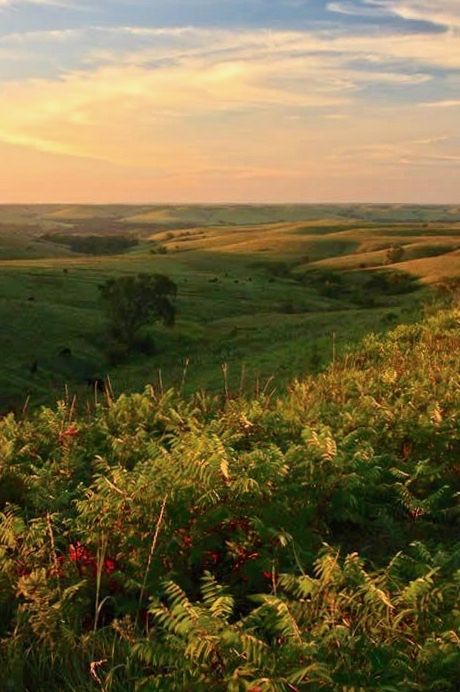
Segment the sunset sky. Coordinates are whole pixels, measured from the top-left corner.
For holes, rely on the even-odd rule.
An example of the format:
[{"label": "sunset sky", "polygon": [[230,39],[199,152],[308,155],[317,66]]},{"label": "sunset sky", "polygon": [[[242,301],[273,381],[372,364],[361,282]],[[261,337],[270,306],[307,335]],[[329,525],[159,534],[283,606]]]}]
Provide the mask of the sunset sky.
[{"label": "sunset sky", "polygon": [[103,0],[0,0],[0,202],[402,202],[425,203],[460,202],[460,0]]}]

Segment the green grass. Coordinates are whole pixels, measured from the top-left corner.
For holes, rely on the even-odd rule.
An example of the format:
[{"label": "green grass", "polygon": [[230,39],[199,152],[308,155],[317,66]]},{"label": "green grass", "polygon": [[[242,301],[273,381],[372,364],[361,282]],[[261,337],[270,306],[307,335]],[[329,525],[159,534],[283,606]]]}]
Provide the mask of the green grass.
[{"label": "green grass", "polygon": [[[367,272],[384,265],[386,248],[398,241],[407,250],[400,268],[429,283],[460,273],[458,210],[446,207],[324,206],[232,206],[219,207],[33,206],[0,208],[0,321],[5,327],[0,332],[0,410],[22,407],[29,396],[31,405],[61,397],[66,385],[81,396],[88,393],[85,379],[94,376],[109,376],[115,391],[137,390],[161,376],[166,384],[182,382],[184,363],[189,362],[185,386],[189,392],[201,387],[217,390],[222,387],[222,365],[227,363],[229,386],[251,388],[273,376],[275,385],[280,388],[293,377],[318,369],[370,331],[379,332],[400,321],[416,318],[418,305],[431,294],[428,288],[402,296],[374,296],[366,306],[367,291],[363,288]],[[133,272],[157,272],[169,274],[178,284],[178,320],[174,330],[154,329],[158,354],[149,357],[138,355],[116,368],[106,362],[104,315],[98,300],[98,285],[110,277]],[[85,257],[40,237],[54,230],[59,233],[132,233],[138,236],[141,244],[121,256]],[[337,270],[343,278],[345,290],[328,291],[326,286],[301,278],[318,267]],[[151,254],[159,242],[169,250],[167,255]],[[58,353],[68,346],[73,356],[65,361]]]}]

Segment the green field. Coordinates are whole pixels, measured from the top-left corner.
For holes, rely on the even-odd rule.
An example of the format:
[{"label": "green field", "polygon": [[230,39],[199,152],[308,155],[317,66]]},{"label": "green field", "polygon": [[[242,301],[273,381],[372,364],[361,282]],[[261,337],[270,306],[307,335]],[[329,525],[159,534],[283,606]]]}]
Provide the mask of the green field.
[{"label": "green field", "polygon": [[[370,331],[379,331],[417,317],[419,305],[430,298],[438,282],[460,274],[460,207],[420,207],[381,205],[305,206],[63,206],[0,206],[0,359],[0,411],[61,399],[66,387],[83,399],[90,392],[85,380],[94,377],[109,377],[115,392],[141,390],[146,383],[162,381],[164,387],[183,383],[187,392],[202,388],[217,390],[224,386],[224,370],[228,388],[236,390],[267,386],[281,387],[293,378],[319,369]],[[107,359],[105,318],[98,296],[98,285],[110,277],[139,272],[165,273],[178,284],[178,318],[175,328],[153,327],[157,353],[150,355],[134,354],[126,362],[113,366]],[[61,241],[67,237],[129,235],[139,243],[120,255],[90,255],[76,252]],[[407,291],[386,291],[370,278],[378,272],[402,272],[413,282]],[[385,253],[393,243],[404,247],[404,257],[398,265],[388,266]],[[67,348],[72,355],[58,355]]]}]

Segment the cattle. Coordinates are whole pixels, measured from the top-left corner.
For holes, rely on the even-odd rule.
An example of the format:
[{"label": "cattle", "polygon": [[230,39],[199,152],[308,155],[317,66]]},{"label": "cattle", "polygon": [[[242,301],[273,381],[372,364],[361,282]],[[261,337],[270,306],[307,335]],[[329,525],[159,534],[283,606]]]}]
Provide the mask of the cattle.
[{"label": "cattle", "polygon": [[58,355],[61,357],[70,357],[72,356],[72,352],[70,348],[69,347],[65,347],[60,350]]}]

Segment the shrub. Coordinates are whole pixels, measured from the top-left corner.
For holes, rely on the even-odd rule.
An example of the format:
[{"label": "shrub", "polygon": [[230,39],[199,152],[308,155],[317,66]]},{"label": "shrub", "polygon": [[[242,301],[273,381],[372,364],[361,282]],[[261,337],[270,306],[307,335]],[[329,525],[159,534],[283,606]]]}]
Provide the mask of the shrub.
[{"label": "shrub", "polygon": [[0,488],[6,488],[0,513],[0,658],[4,689],[155,690],[317,690],[321,689],[456,690],[460,665],[458,551],[460,313],[442,312],[412,326],[400,326],[384,337],[369,336],[358,351],[319,375],[297,381],[279,398],[263,394],[247,399],[200,393],[188,400],[173,390],[119,396],[80,414],[73,404],[64,402],[17,421],[12,415],[0,420]]},{"label": "shrub", "polygon": [[418,289],[419,285],[414,277],[404,272],[384,270],[382,271],[374,271],[364,285],[366,292],[372,292],[378,294],[398,295],[412,292]]},{"label": "shrub", "polygon": [[405,253],[404,248],[400,245],[393,245],[387,250],[386,255],[387,263],[390,264],[397,263],[401,262],[403,258]]},{"label": "shrub", "polygon": [[59,234],[53,233],[42,236],[46,240],[56,243],[68,246],[74,252],[93,255],[109,255],[121,253],[139,244],[139,240],[132,236],[118,234],[116,235],[91,235]]}]

